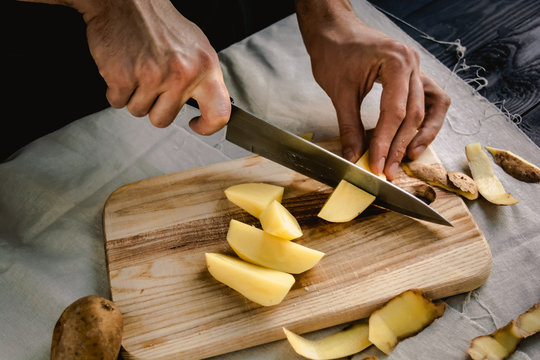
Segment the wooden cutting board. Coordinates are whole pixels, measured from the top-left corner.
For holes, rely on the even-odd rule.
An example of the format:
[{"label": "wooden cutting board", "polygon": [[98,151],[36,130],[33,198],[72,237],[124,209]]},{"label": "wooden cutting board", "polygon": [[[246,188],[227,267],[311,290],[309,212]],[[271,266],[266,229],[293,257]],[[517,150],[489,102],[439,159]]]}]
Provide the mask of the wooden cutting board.
[{"label": "wooden cutting board", "polygon": [[[491,270],[491,254],[488,246],[462,199],[451,193],[437,190],[437,199],[431,205],[453,223],[453,228],[427,223],[371,206],[355,220],[342,224],[328,223],[316,216],[332,189],[282,166],[258,156],[239,159],[148,179],[123,186],[112,194],[104,206],[105,244],[112,298],[124,315],[123,354],[126,359],[199,359],[230,352],[284,338],[283,326],[300,334],[367,317],[372,311],[390,298],[407,289],[423,288],[431,298],[436,299],[472,290],[484,283]],[[234,291],[213,279],[206,269],[204,253],[211,252],[233,254],[225,238],[230,220],[235,219],[258,226],[258,221],[226,199],[223,190],[229,186],[247,182],[264,182],[285,186],[283,203],[299,221],[305,235],[296,242],[327,253],[313,269],[295,277],[296,283],[280,305],[265,308],[247,300]],[[339,151],[338,141],[333,140],[321,144],[332,151]],[[408,178],[402,183],[415,184],[418,180]]]}]

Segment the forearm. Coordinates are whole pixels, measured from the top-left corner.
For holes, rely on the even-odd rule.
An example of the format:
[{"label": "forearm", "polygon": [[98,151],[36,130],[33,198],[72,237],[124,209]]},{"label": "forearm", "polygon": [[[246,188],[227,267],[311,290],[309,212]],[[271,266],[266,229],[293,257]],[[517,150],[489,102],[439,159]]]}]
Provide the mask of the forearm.
[{"label": "forearm", "polygon": [[353,9],[349,0],[295,0],[295,5],[297,17],[301,32],[304,38],[309,38],[325,24],[334,24],[344,17],[355,16]]}]

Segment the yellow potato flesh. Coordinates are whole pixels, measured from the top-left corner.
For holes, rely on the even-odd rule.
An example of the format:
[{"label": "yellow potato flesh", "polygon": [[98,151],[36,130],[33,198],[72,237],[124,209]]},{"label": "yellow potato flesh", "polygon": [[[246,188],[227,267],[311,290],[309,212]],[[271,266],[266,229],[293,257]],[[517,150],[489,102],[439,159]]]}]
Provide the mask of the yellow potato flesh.
[{"label": "yellow potato flesh", "polygon": [[480,194],[487,200],[492,203],[499,205],[512,205],[519,202],[511,194],[507,193],[499,180],[494,173],[489,159],[486,153],[482,149],[480,143],[474,143],[466,146],[466,153],[472,176],[476,183]]},{"label": "yellow potato flesh", "polygon": [[318,217],[330,222],[347,222],[355,218],[362,212],[375,200],[376,197],[351,184],[345,180],[341,180],[338,185],[330,195],[326,202],[318,214]]},{"label": "yellow potato flesh", "polygon": [[228,243],[238,256],[244,260],[261,266],[276,270],[293,274],[298,274],[308,270],[317,264],[324,255],[324,253],[271,235],[257,228],[233,219],[230,224],[227,236]]},{"label": "yellow potato flesh", "polygon": [[437,318],[441,316],[444,312],[444,304],[434,304],[431,300],[427,299],[421,291],[415,290],[409,290],[397,296],[392,299],[381,308],[375,311],[370,315],[369,322],[369,340],[378,348],[386,354],[390,353],[400,340],[416,334],[433,322]]},{"label": "yellow potato flesh", "polygon": [[327,359],[336,359],[352,355],[361,351],[372,344],[368,339],[368,324],[356,324],[347,329],[341,331],[337,333],[321,339],[315,340],[310,340],[296,334],[284,328],[283,329],[289,342],[297,354],[310,359],[322,360]]},{"label": "yellow potato flesh", "polygon": [[275,200],[268,205],[268,207],[260,214],[259,218],[261,225],[264,231],[270,234],[286,240],[292,240],[302,236],[302,231],[297,221],[294,217],[282,204]]},{"label": "yellow potato flesh", "polygon": [[[355,218],[362,212],[375,200],[375,196],[374,196],[344,180],[342,180],[334,190],[320,211],[318,216],[323,219],[330,222],[347,222]],[[369,151],[368,149],[356,163],[360,167],[371,172],[368,162],[369,158]],[[386,180],[386,175],[382,174],[378,176]]]},{"label": "yellow potato flesh", "polygon": [[283,187],[275,185],[263,183],[244,183],[242,184],[234,185],[227,188],[225,192],[226,197],[233,203],[246,211],[252,215],[258,218],[264,209],[273,201],[281,202],[284,190]]},{"label": "yellow potato flesh", "polygon": [[486,359],[493,360],[505,359],[511,355],[515,350],[521,339],[516,333],[514,328],[515,324],[512,320],[509,324],[504,327],[497,330],[492,334],[478,337],[472,340],[467,352],[473,360],[482,360]]},{"label": "yellow potato flesh", "polygon": [[217,280],[235,290],[250,300],[264,306],[270,306],[280,304],[294,283],[295,279],[292,275],[282,272],[257,266],[235,258],[226,255],[213,253],[206,253],[207,268],[211,275]]},{"label": "yellow potato flesh", "polygon": [[536,303],[531,309],[524,313],[519,316],[516,322],[516,326],[518,330],[522,337],[527,337],[540,332],[540,303]]}]

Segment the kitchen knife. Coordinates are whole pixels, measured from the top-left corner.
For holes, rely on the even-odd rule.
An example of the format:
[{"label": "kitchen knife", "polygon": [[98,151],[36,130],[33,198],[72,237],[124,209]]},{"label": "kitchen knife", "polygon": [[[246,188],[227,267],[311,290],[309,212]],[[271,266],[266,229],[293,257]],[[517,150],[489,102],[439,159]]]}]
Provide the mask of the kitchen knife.
[{"label": "kitchen knife", "polygon": [[[231,116],[226,129],[226,139],[231,142],[253,153],[257,154],[334,188],[343,179],[360,188],[376,197],[375,203],[381,207],[423,220],[443,225],[452,226],[450,222],[432,208],[419,199],[391,183],[323,148],[294,134],[273,125],[232,104]],[[189,104],[197,107],[196,103],[190,98]]]}]

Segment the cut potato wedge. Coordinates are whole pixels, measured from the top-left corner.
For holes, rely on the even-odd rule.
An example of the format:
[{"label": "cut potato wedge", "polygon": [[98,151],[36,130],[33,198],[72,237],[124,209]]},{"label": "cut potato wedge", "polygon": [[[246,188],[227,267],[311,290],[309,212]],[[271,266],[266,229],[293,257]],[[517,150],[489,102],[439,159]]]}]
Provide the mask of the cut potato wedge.
[{"label": "cut potato wedge", "polygon": [[375,200],[375,196],[374,196],[359,188],[351,184],[345,180],[341,180],[339,184],[330,195],[318,214],[319,217],[327,221],[337,223],[350,221],[356,217],[362,212]]},{"label": "cut potato wedge", "polygon": [[517,155],[509,151],[486,146],[485,148],[491,153],[496,164],[500,166],[506,173],[521,181],[532,183],[536,183],[540,182],[540,168]]},{"label": "cut potato wedge", "polygon": [[480,143],[474,143],[466,146],[466,154],[471,172],[480,193],[485,199],[492,203],[499,205],[512,205],[519,202],[511,194],[507,193],[499,180],[495,175],[488,157],[486,153],[482,149]]},{"label": "cut potato wedge", "polygon": [[287,273],[261,267],[226,255],[214,253],[205,253],[208,270],[215,279],[240,293],[248,299],[263,306],[270,306],[280,304],[295,282],[294,277]]},{"label": "cut potato wedge", "polygon": [[380,308],[372,313],[369,318],[369,340],[378,348],[386,354],[390,354],[397,344],[401,340],[414,335],[418,333],[444,314],[445,308],[444,303],[434,303],[426,297],[423,291],[415,289],[411,289],[404,292],[393,298]]},{"label": "cut potato wedge", "polygon": [[508,358],[516,349],[521,339],[515,328],[515,324],[513,320],[510,323],[491,334],[477,337],[472,340],[467,352],[473,360],[500,360]]},{"label": "cut potato wedge", "polygon": [[526,312],[522,314],[517,318],[516,323],[516,329],[521,337],[525,338],[540,332],[540,303],[537,303]]},{"label": "cut potato wedge", "polygon": [[[342,222],[347,222],[355,218],[362,212],[375,200],[375,196],[374,196],[342,179],[325,203],[317,216],[327,221],[339,223]],[[368,162],[369,154],[367,150],[362,157],[355,163],[366,170],[371,171]],[[380,177],[386,179],[385,175],[381,173]]]},{"label": "cut potato wedge", "polygon": [[283,187],[275,185],[263,183],[244,183],[242,184],[234,185],[227,188],[225,192],[226,197],[233,203],[246,211],[252,215],[258,218],[264,209],[273,201],[281,202],[283,197],[284,189]]},{"label": "cut potato wedge", "polygon": [[294,217],[282,204],[275,200],[274,199],[260,215],[259,218],[263,230],[268,233],[286,240],[292,240],[302,236],[302,231],[298,222]]},{"label": "cut potato wedge", "polygon": [[293,274],[298,274],[307,271],[316,265],[324,255],[324,253],[271,235],[257,228],[233,219],[230,224],[227,236],[228,243],[238,256],[244,260],[264,267]]},{"label": "cut potato wedge", "polygon": [[372,345],[368,338],[368,325],[363,323],[354,325],[330,336],[317,340],[309,340],[290,331],[283,327],[283,329],[289,342],[296,353],[306,358],[319,360],[332,359],[337,359],[355,354]]}]

